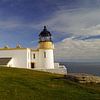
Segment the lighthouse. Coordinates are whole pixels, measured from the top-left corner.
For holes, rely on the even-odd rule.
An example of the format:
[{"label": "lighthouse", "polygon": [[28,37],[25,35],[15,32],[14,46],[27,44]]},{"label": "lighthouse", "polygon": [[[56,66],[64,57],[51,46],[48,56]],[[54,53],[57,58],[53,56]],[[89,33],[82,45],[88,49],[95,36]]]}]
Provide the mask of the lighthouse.
[{"label": "lighthouse", "polygon": [[2,48],[0,48],[0,65],[2,66],[11,67],[22,68],[26,68],[34,70],[44,71],[52,73],[63,74],[67,74],[67,70],[65,66],[59,64],[58,62],[54,63],[54,53],[53,55],[54,46],[52,38],[52,35],[47,29],[45,25],[43,29],[39,34],[39,37],[38,48],[34,49],[30,48],[23,48],[22,46],[18,45],[14,48],[11,48],[7,46],[5,46]]},{"label": "lighthouse", "polygon": [[39,50],[38,48],[39,52],[39,62],[40,68],[45,69],[54,69],[54,53],[53,55],[54,45],[52,39],[52,35],[47,29],[45,25],[43,31],[40,32],[39,37]]}]

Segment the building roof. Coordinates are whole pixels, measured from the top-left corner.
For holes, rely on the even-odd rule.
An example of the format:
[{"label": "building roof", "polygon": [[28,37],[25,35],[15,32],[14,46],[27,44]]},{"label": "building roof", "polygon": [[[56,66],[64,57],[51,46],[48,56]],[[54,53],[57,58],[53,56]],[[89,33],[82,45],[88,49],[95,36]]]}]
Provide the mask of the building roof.
[{"label": "building roof", "polygon": [[7,65],[8,63],[12,58],[0,58],[0,65]]},{"label": "building roof", "polygon": [[28,48],[26,48],[0,48],[0,50],[24,50]]}]

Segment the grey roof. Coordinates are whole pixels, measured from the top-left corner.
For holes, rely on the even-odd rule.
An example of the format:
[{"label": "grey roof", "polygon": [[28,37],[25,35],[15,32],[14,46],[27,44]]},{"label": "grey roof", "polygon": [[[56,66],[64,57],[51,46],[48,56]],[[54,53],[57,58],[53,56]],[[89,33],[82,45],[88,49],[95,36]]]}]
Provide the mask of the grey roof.
[{"label": "grey roof", "polygon": [[7,65],[8,63],[12,58],[0,58],[0,65]]}]

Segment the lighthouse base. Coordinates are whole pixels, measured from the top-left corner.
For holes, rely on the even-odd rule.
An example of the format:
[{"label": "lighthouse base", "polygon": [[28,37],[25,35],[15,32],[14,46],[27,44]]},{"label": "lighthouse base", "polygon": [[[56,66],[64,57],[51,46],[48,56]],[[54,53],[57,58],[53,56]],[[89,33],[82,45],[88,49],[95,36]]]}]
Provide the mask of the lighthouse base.
[{"label": "lighthouse base", "polygon": [[33,69],[35,70],[47,72],[58,74],[67,75],[67,68],[63,65],[59,65],[59,63],[55,63],[55,68],[53,69]]}]

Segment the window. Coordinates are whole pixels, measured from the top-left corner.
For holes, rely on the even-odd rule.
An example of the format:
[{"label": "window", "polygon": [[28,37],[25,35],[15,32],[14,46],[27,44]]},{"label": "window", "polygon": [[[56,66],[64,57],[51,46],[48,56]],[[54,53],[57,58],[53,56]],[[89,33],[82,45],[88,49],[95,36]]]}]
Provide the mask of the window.
[{"label": "window", "polygon": [[44,52],[44,58],[46,58],[46,52]]},{"label": "window", "polygon": [[35,59],[36,58],[34,53],[33,55],[33,59]]}]

